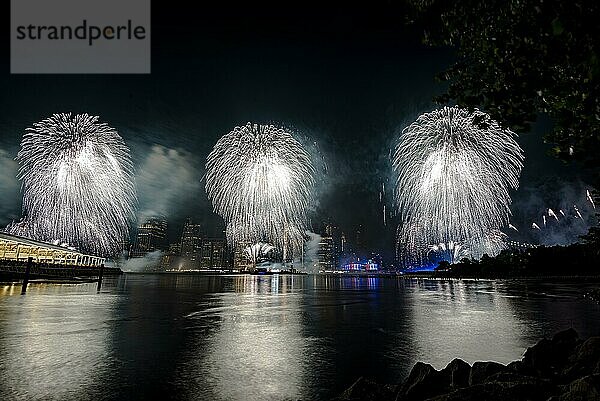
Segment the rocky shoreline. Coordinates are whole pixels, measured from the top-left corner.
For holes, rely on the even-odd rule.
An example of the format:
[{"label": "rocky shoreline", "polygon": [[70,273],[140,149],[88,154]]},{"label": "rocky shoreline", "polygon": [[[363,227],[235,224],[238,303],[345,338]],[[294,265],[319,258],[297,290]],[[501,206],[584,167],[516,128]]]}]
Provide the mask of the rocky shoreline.
[{"label": "rocky shoreline", "polygon": [[490,400],[494,401],[512,400],[551,401],[600,400],[600,337],[592,337],[582,341],[573,328],[558,333],[551,339],[543,339],[533,346],[527,349],[522,359],[506,365],[494,362],[475,362],[472,366],[460,359],[455,359],[442,370],[435,370],[431,365],[420,362],[415,364],[406,380],[399,385],[379,384],[362,377],[335,399],[335,401],[412,401],[421,400],[444,401],[466,400],[471,401]]}]

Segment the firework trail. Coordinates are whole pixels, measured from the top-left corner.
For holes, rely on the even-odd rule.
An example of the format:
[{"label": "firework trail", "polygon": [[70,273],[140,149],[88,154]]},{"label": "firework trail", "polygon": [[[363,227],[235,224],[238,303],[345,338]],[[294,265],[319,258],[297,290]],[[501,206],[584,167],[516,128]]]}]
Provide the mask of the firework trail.
[{"label": "firework trail", "polygon": [[67,244],[83,251],[104,256],[115,256],[120,241],[129,237],[129,224],[134,218],[136,199],[132,164],[127,146],[114,128],[98,121],[99,117],[83,114],[73,115],[67,114],[56,114],[26,129],[17,158],[20,165],[18,177],[22,182],[24,220],[7,228],[11,232],[42,241]]},{"label": "firework trail", "polygon": [[533,224],[532,222],[532,229],[534,229],[541,230],[539,226],[534,222]]},{"label": "firework trail", "polygon": [[382,189],[379,192],[379,202],[382,203],[383,203],[382,209],[383,223],[384,226],[387,226],[387,222],[386,207],[385,203],[383,201],[383,197],[385,193],[385,184],[383,181],[382,185]]},{"label": "firework trail", "polygon": [[557,222],[559,221],[558,217],[555,212],[551,209],[549,207],[548,212],[549,217],[554,217]]},{"label": "firework trail", "polygon": [[559,212],[564,218],[565,216],[565,214],[563,210],[561,209],[560,208]]},{"label": "firework trail", "polygon": [[216,213],[225,219],[228,243],[233,246],[241,242],[267,242],[282,250],[285,260],[289,253],[300,253],[308,227],[307,208],[313,204],[314,168],[310,156],[302,146],[288,131],[276,126],[246,123],[220,138],[207,158],[205,189]]},{"label": "firework trail", "polygon": [[586,190],[586,195],[587,199],[591,204],[594,210],[595,208],[596,210],[595,204],[589,190]]},{"label": "firework trail", "polygon": [[451,263],[459,261],[463,258],[469,255],[467,248],[463,247],[463,245],[451,241],[447,243],[434,244],[430,247],[430,251],[434,253],[439,254],[446,259]]},{"label": "firework trail", "polygon": [[259,262],[260,262],[261,258],[267,257],[269,253],[270,253],[276,248],[270,244],[262,243],[258,243],[247,247],[244,249],[244,253],[247,258],[251,261],[254,266]]},{"label": "firework trail", "polygon": [[577,206],[578,205],[574,205],[574,209],[576,213],[576,218],[581,218],[579,219],[584,220]]},{"label": "firework trail", "polygon": [[509,223],[508,226],[509,228],[514,230],[518,232],[518,229],[513,225]]},{"label": "firework trail", "polygon": [[546,216],[544,215],[542,216],[543,226],[546,227]]},{"label": "firework trail", "polygon": [[508,223],[510,200],[509,190],[518,187],[518,178],[522,167],[523,152],[515,140],[516,135],[508,129],[503,129],[485,113],[477,110],[473,112],[455,107],[445,107],[422,115],[403,131],[394,153],[392,163],[397,176],[394,195],[401,220],[398,242],[417,258],[422,251],[421,243],[430,244],[450,243],[467,244],[470,256],[478,258],[486,253],[493,255],[503,247],[495,241],[500,239],[496,231]]}]

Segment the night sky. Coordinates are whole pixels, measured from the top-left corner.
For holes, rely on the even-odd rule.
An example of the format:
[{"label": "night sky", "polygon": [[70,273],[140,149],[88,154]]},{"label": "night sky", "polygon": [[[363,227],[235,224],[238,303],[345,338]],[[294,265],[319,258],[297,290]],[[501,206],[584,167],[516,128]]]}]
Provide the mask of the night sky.
[{"label": "night sky", "polygon": [[[90,112],[117,129],[131,148],[136,168],[140,217],[163,213],[169,221],[171,240],[175,239],[186,216],[204,224],[208,235],[220,235],[222,221],[212,213],[201,182],[205,157],[219,137],[247,121],[272,122],[290,127],[306,140],[316,141],[327,166],[313,215],[313,229],[317,231],[321,222],[328,219],[347,233],[363,224],[366,244],[375,251],[393,252],[394,219],[383,227],[379,191],[383,182],[391,189],[388,152],[400,130],[422,112],[433,110],[432,96],[444,91],[444,85],[435,81],[434,75],[449,66],[455,56],[452,49],[430,48],[420,45],[420,26],[407,24],[403,5],[371,4],[369,9],[343,4],[324,6],[314,1],[276,7],[254,3],[244,6],[229,3],[211,8],[191,8],[188,2],[172,1],[161,4],[154,0],[152,12],[152,75],[9,75],[9,33],[4,34],[0,79],[3,92],[0,108],[0,226],[20,217],[20,199],[14,159],[25,127],[56,112]],[[529,241],[567,243],[586,230],[581,221],[548,230],[544,237],[529,231],[532,221],[539,218],[545,207],[561,208],[576,202],[586,217],[592,217],[591,208],[585,205],[586,176],[575,166],[567,166],[547,155],[550,146],[542,143],[542,134],[552,126],[543,120],[519,140],[526,152],[526,164],[522,175],[521,189],[514,194],[513,224],[523,228],[514,236]],[[384,195],[390,211],[391,190]]]}]

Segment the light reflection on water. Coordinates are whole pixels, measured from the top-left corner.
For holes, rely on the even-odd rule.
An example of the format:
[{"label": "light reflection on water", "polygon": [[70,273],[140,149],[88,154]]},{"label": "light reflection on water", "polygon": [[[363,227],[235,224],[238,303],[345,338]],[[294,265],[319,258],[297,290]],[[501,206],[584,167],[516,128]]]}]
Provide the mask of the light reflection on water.
[{"label": "light reflection on water", "polygon": [[20,296],[20,285],[0,286],[0,399],[56,399],[60,400],[165,398],[196,400],[264,400],[329,399],[362,375],[383,382],[398,382],[418,359],[440,368],[457,356],[469,361],[494,360],[505,363],[520,357],[525,348],[544,336],[572,326],[584,336],[600,334],[600,307],[582,296],[585,289],[597,283],[569,283],[411,280],[328,276],[277,276],[126,275],[108,279],[99,295],[94,284],[72,285],[31,285],[26,296]]},{"label": "light reflection on water", "polygon": [[187,387],[188,398],[241,400],[246,399],[299,399],[305,397],[308,389],[304,388],[311,360],[318,356],[311,356],[312,349],[318,349],[318,339],[305,338],[302,333],[302,279],[295,277],[286,278],[275,276],[258,278],[247,276],[234,277],[233,292],[215,294],[199,311],[188,316],[196,326],[207,327],[210,334],[206,337],[199,337],[191,349],[195,350],[179,368],[177,374],[183,387]]},{"label": "light reflection on water", "polygon": [[[0,364],[1,391],[16,398],[29,399],[63,399],[76,398],[78,394],[84,394],[100,381],[108,366],[108,361],[104,358],[110,338],[107,322],[115,314],[112,309],[115,296],[95,296],[96,284],[86,284],[64,288],[54,285],[34,284],[29,287],[29,293],[25,296],[20,296],[21,286],[5,286],[0,289],[0,300],[4,301],[0,307],[0,348],[2,353]],[[3,295],[14,296],[9,301]]]}]

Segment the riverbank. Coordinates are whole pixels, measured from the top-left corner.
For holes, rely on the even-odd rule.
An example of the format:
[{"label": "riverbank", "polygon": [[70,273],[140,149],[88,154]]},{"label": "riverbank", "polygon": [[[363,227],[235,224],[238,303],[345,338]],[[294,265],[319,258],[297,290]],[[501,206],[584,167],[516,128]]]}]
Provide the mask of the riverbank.
[{"label": "riverbank", "polygon": [[597,243],[578,243],[565,246],[539,246],[527,249],[505,249],[492,258],[484,254],[479,260],[465,258],[452,264],[445,261],[440,262],[434,272],[436,277],[447,278],[479,278],[500,279],[521,278],[525,277],[532,278],[540,278],[570,276],[598,276],[600,272],[597,267],[597,261],[600,257],[600,252]]},{"label": "riverbank", "polygon": [[[104,276],[115,275],[119,275],[123,273],[119,268],[110,267],[65,265],[47,264],[42,264],[32,263],[28,277],[30,281],[39,281],[59,283],[88,282],[93,278],[95,279],[101,275],[101,269]],[[0,282],[7,283],[23,281],[26,277],[27,267],[25,263],[6,263],[0,263]]]},{"label": "riverbank", "polygon": [[475,362],[472,366],[460,359],[455,359],[443,369],[438,371],[428,364],[421,362],[415,364],[406,380],[400,384],[378,384],[362,376],[334,401],[405,401],[428,400],[442,401],[459,400],[522,400],[541,401],[600,400],[600,337],[591,337],[583,341],[572,328],[558,333],[551,339],[542,339],[535,345],[527,349],[522,359],[505,365],[494,362]]},{"label": "riverbank", "polygon": [[131,274],[142,275],[146,274],[159,275],[198,275],[209,276],[213,275],[218,276],[245,275],[265,275],[269,276],[274,275],[292,275],[305,276],[309,274],[305,272],[297,272],[285,271],[268,273],[268,274],[253,273],[246,271],[229,271],[225,270],[221,271],[207,270],[190,270],[188,271],[125,271],[122,273]]}]

